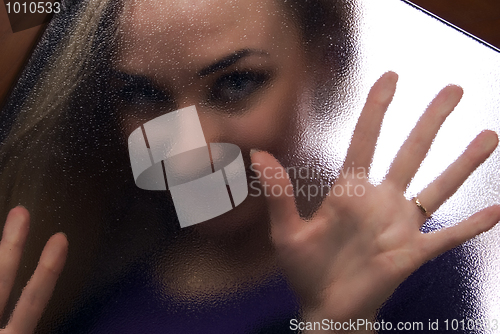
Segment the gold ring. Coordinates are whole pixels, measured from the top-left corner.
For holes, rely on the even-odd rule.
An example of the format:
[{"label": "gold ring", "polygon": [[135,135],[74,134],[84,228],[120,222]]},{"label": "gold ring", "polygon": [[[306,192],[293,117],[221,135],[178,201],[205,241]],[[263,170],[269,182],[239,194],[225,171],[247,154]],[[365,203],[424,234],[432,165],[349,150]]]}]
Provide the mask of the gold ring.
[{"label": "gold ring", "polygon": [[420,210],[423,215],[427,218],[429,218],[431,215],[427,210],[421,203],[417,197],[413,197],[415,198],[413,199],[415,203]]}]

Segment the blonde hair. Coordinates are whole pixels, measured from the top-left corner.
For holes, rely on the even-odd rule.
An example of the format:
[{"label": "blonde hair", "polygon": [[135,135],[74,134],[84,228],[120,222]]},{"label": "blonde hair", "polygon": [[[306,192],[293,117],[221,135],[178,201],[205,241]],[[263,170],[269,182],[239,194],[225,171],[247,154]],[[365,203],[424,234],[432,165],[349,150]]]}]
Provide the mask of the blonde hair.
[{"label": "blonde hair", "polygon": [[[34,208],[39,198],[36,191],[31,187],[32,196],[28,196],[20,185],[24,182],[19,178],[27,178],[26,174],[22,172],[33,153],[42,151],[45,146],[52,145],[53,130],[61,125],[63,116],[67,109],[71,96],[87,74],[85,70],[88,66],[100,21],[111,0],[92,0],[84,3],[75,16],[75,20],[63,39],[57,47],[56,52],[48,59],[33,88],[28,94],[7,137],[0,147],[0,166],[2,166],[2,172],[0,176],[0,184],[4,185],[0,205],[0,212],[7,212],[8,208],[21,204]],[[5,185],[10,185],[9,198],[5,198]],[[37,162],[42,165],[43,160]]]},{"label": "blonde hair", "polygon": [[[31,232],[26,244],[25,255],[5,314],[9,314],[35,267],[42,248],[49,236],[60,229],[58,217],[47,212],[46,180],[57,180],[57,175],[47,176],[48,165],[55,163],[50,153],[56,142],[55,129],[63,125],[66,111],[72,95],[84,79],[96,40],[100,22],[111,1],[107,0],[91,0],[83,3],[76,14],[69,30],[57,46],[56,50],[48,59],[33,88],[28,92],[23,104],[19,108],[15,121],[8,135],[0,147],[0,210],[3,222],[9,210],[20,203],[28,208],[31,214]],[[53,330],[49,324],[61,317],[61,307],[68,309],[77,298],[78,290],[56,290],[55,295],[58,304],[51,303],[39,327],[47,326],[49,332]],[[73,274],[66,279],[65,285],[78,284],[78,276]]]}]

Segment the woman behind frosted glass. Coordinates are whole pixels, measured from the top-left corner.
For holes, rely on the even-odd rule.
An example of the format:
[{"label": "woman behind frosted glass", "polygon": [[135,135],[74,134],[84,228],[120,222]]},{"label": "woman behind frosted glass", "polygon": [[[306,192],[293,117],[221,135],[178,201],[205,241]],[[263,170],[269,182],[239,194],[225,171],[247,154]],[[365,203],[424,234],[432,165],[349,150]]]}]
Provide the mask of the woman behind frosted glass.
[{"label": "woman behind frosted glass", "polygon": [[[363,197],[333,196],[308,201],[297,197],[297,208],[308,220],[302,219],[291,196],[249,197],[240,207],[220,217],[180,231],[168,193],[139,190],[134,184],[126,148],[126,137],[136,128],[153,117],[187,106],[196,105],[207,142],[230,142],[239,146],[250,166],[250,148],[267,151],[287,166],[312,164],[329,180],[340,171],[327,171],[318,156],[309,161],[307,149],[300,149],[303,131],[315,123],[302,124],[304,117],[323,118],[325,111],[318,107],[332,98],[323,96],[325,91],[333,92],[336,102],[342,101],[341,88],[349,83],[346,75],[353,51],[349,36],[352,29],[347,25],[350,6],[340,1],[302,1],[238,0],[228,2],[213,0],[201,2],[175,1],[128,1],[119,6],[96,0],[83,5],[69,30],[26,101],[1,151],[2,213],[21,202],[33,215],[24,259],[5,314],[12,310],[33,270],[45,241],[58,230],[66,233],[70,243],[69,258],[39,327],[40,332],[110,331],[106,317],[117,313],[113,305],[139,294],[153,295],[151,302],[171,310],[188,306],[195,310],[209,309],[212,316],[231,319],[229,308],[249,313],[238,301],[250,298],[263,308],[270,298],[254,296],[256,291],[275,290],[281,298],[267,319],[257,319],[253,330],[295,317],[295,300],[281,279],[285,276],[300,302],[301,317],[308,321],[360,319],[374,319],[376,311],[403,279],[429,259],[492,227],[500,218],[499,207],[488,208],[457,226],[434,234],[424,235],[418,232],[426,217],[416,204],[403,198],[404,190],[418,168],[442,122],[461,98],[461,88],[449,85],[435,99],[399,153],[385,181],[375,188],[364,178],[337,178],[335,185],[360,184],[366,191]],[[397,76],[388,72],[374,85],[353,136],[344,166],[368,170],[383,114],[394,94]],[[495,148],[498,139],[493,132],[483,132],[447,171],[418,195],[424,209],[433,213]],[[53,274],[35,281],[25,292],[42,291],[39,306],[29,312],[22,298],[8,328],[30,333],[64,262],[66,239],[60,234],[51,238],[41,263],[53,262]],[[19,207],[8,216],[5,241],[17,229],[20,241],[27,232],[27,212]],[[266,166],[278,171],[281,167],[271,155],[259,151],[251,156],[256,168],[262,175]],[[290,180],[263,177],[260,182],[285,188]],[[16,262],[2,272],[13,280]],[[137,306],[133,313],[146,319],[145,310]],[[7,297],[9,288],[0,293],[0,303]]]}]

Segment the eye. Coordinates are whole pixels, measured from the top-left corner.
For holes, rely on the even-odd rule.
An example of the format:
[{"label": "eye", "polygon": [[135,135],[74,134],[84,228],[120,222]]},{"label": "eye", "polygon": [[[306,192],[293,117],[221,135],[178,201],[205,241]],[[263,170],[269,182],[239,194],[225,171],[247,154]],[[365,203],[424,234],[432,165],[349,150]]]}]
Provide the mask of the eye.
[{"label": "eye", "polygon": [[217,104],[234,103],[241,101],[251,96],[256,91],[267,83],[270,78],[270,74],[266,72],[250,71],[236,71],[222,76],[217,79],[211,91],[210,98],[212,102]]}]

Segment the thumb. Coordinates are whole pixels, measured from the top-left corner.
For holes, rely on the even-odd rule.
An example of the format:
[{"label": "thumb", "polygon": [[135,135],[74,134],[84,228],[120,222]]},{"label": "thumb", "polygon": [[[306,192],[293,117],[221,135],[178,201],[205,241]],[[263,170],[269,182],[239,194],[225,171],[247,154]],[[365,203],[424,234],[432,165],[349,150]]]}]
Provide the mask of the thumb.
[{"label": "thumb", "polygon": [[272,225],[273,237],[278,236],[275,234],[289,233],[297,230],[300,226],[302,221],[296,207],[293,187],[286,171],[277,160],[277,159],[267,152],[261,151],[254,151],[251,153],[252,167],[257,173],[260,183],[262,193],[266,198],[269,210]]}]

